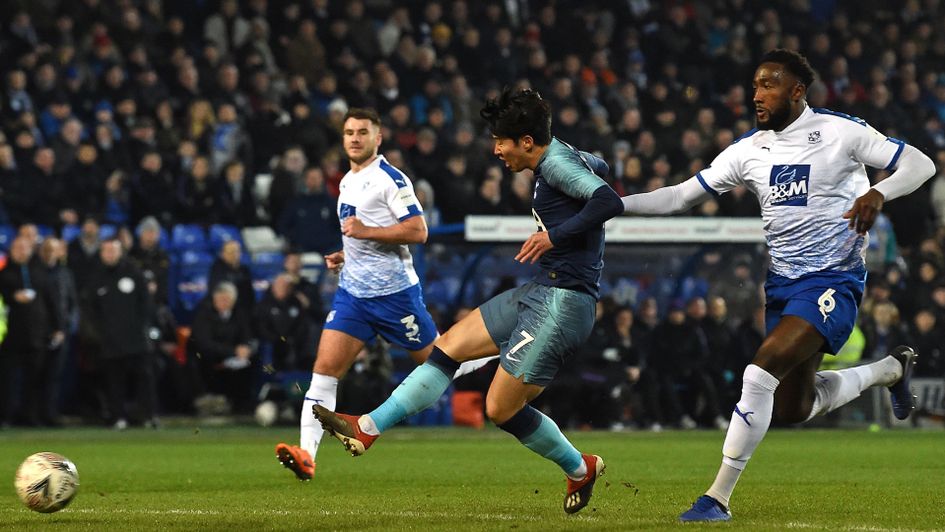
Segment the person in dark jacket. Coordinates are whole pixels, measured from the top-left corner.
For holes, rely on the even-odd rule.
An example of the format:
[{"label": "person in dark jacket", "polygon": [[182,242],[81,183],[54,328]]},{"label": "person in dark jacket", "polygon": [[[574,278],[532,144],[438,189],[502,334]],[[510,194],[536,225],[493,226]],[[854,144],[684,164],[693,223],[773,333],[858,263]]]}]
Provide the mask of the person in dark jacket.
[{"label": "person in dark jacket", "polygon": [[89,320],[97,336],[98,356],[103,373],[109,406],[110,421],[116,430],[124,430],[128,425],[125,403],[128,381],[134,384],[141,418],[147,426],[156,427],[154,376],[154,362],[148,337],[149,319],[152,303],[145,279],[138,268],[129,261],[124,259],[122,244],[116,237],[103,242],[100,251],[101,266],[90,279],[84,296],[89,314]]},{"label": "person in dark jacket", "polygon": [[317,252],[325,255],[341,249],[341,231],[336,209],[337,201],[326,192],[324,175],[320,167],[310,167],[303,173],[303,188],[301,193],[290,200],[278,221],[279,232],[287,239],[292,248],[307,252]]},{"label": "person in dark jacket", "polygon": [[[697,325],[687,320],[683,302],[674,302],[664,322],[657,326],[653,333],[653,352],[655,356],[651,357],[651,364],[656,367],[667,421],[686,429],[696,428],[697,424],[693,417],[697,414],[694,410],[700,396],[704,398],[702,402],[705,406],[702,417],[711,422],[721,429],[725,420],[718,410],[718,396],[714,383],[704,370],[709,361],[709,354],[705,336]],[[680,392],[682,387],[688,392],[685,396]]]},{"label": "person in dark jacket", "polygon": [[160,247],[160,238],[161,226],[155,217],[146,217],[139,224],[136,231],[138,237],[129,254],[129,258],[141,271],[147,281],[156,283],[156,290],[153,297],[156,303],[165,303],[168,298],[168,287],[167,283],[170,265],[170,260],[167,252]]},{"label": "person in dark jacket", "polygon": [[244,315],[248,317],[253,315],[253,309],[255,305],[255,294],[252,283],[252,276],[249,268],[241,263],[242,247],[238,241],[231,240],[224,243],[217,258],[211,266],[208,281],[208,287],[214,287],[223,281],[232,283],[237,288],[237,295],[236,304]]},{"label": "person in dark jacket", "polygon": [[219,181],[217,203],[218,207],[219,223],[237,226],[241,228],[259,224],[256,199],[253,193],[253,180],[247,178],[245,165],[239,161],[232,161],[224,166],[221,179]]},{"label": "person in dark jacket", "polygon": [[223,281],[213,286],[211,293],[199,306],[192,324],[192,331],[188,347],[188,356],[198,365],[207,393],[224,395],[235,411],[246,412],[251,405],[251,358],[253,351],[249,319],[237,304],[239,296],[235,284]]},{"label": "person in dark jacket", "polygon": [[273,278],[270,288],[256,307],[255,321],[260,341],[266,342],[271,346],[273,359],[272,363],[276,371],[307,369],[313,360],[315,343],[308,344],[311,339],[309,332],[309,320],[306,314],[307,309],[294,290],[292,277],[285,272]]},{"label": "person in dark jacket", "polygon": [[99,239],[100,225],[97,219],[92,216],[87,216],[83,221],[78,238],[74,239],[68,246],[68,265],[73,274],[77,289],[81,293],[84,289],[87,280],[99,264],[99,251],[100,243]]},{"label": "person in dark jacket", "polygon": [[65,246],[61,240],[50,236],[44,240],[40,247],[40,257],[55,304],[56,320],[60,325],[60,330],[52,335],[48,344],[42,372],[44,388],[39,392],[39,402],[38,409],[41,422],[51,426],[61,426],[59,418],[60,394],[63,367],[71,344],[71,339],[78,327],[78,297],[72,272],[64,266]]},{"label": "person in dark jacket", "polygon": [[[43,377],[42,369],[47,347],[51,339],[62,334],[57,318],[55,302],[42,266],[32,259],[33,248],[28,238],[20,236],[14,239],[11,245],[9,261],[0,273],[0,295],[8,309],[8,331],[0,349],[0,426],[9,426],[14,420],[14,412],[21,412],[25,423],[29,425],[40,424],[38,409]],[[17,389],[22,389],[22,406],[17,408]]]}]

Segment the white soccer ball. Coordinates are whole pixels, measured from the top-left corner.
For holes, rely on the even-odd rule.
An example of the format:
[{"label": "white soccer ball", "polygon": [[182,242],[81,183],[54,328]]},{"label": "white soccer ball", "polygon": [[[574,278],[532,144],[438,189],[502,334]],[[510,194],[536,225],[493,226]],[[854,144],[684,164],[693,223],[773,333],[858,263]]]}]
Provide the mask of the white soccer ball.
[{"label": "white soccer ball", "polygon": [[17,469],[15,479],[15,489],[22,502],[32,510],[43,513],[50,513],[60,510],[69,504],[76,495],[79,484],[79,478],[75,464],[60,454],[49,452],[40,452],[27,457]]},{"label": "white soccer ball", "polygon": [[267,427],[271,426],[278,420],[278,406],[274,401],[268,400],[260,403],[256,408],[254,417],[256,421],[260,426]]}]

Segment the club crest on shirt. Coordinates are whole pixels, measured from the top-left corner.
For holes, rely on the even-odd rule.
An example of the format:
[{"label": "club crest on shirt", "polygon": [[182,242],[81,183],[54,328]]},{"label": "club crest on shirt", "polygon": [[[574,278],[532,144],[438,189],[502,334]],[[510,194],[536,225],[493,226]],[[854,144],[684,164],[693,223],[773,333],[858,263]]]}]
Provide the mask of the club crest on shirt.
[{"label": "club crest on shirt", "polygon": [[808,133],[808,140],[809,144],[815,144],[820,142],[821,140],[821,135],[820,131],[814,131]]},{"label": "club crest on shirt", "polygon": [[769,179],[770,191],[770,206],[806,206],[807,202],[810,171],[810,165],[773,165]]}]

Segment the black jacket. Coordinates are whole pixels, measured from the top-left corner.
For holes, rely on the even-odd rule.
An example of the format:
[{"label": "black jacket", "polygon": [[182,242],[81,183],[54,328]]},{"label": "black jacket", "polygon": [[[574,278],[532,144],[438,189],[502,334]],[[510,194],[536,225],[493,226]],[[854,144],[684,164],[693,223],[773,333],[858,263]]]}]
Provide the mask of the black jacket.
[{"label": "black jacket", "polygon": [[151,299],[145,280],[139,269],[125,258],[113,267],[101,266],[91,277],[85,291],[86,307],[90,313],[89,320],[98,337],[99,353],[103,360],[150,353],[150,344],[148,340],[149,317],[151,313]]},{"label": "black jacket", "polygon": [[242,344],[249,344],[252,339],[248,318],[237,305],[226,319],[212,306],[212,296],[208,296],[200,305],[194,317],[192,324],[192,331],[188,346],[188,351],[192,357],[197,357],[202,365],[215,365],[234,355],[236,346]]},{"label": "black jacket", "polygon": [[[22,267],[11,260],[0,273],[0,294],[8,308],[8,332],[0,349],[4,355],[40,352],[45,349],[51,333],[60,328],[55,301],[43,268],[34,260]],[[35,297],[28,303],[18,303],[14,297],[15,292],[27,288],[33,289],[36,293]]]}]

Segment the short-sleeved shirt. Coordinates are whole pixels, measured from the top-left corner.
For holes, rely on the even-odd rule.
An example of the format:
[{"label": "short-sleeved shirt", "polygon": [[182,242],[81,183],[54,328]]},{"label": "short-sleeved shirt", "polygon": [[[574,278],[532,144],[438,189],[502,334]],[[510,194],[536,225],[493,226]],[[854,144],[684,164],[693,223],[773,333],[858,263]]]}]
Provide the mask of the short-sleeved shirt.
[{"label": "short-sleeved shirt", "polygon": [[901,141],[881,134],[861,119],[824,109],[806,108],[798,118],[781,131],[751,130],[719,154],[709,167],[695,176],[708,192],[718,195],[743,184],[759,198],[766,237],[771,257],[771,272],[792,279],[817,271],[858,271],[864,269],[865,237],[857,234],[842,216],[870,186],[864,164],[876,168],[894,169],[905,144]]},{"label": "short-sleeved shirt", "polygon": [[[601,178],[608,172],[608,166],[604,161],[589,153],[581,151],[555,138],[551,142],[539,161],[535,171],[535,184],[532,211],[540,230],[550,230],[565,222],[580,212],[597,189],[608,184]],[[602,224],[562,242],[558,242],[539,259],[540,272],[534,282],[548,286],[580,290],[599,298],[599,279],[603,267],[604,229]]]},{"label": "short-sleeved shirt", "polygon": [[[371,164],[357,172],[351,170],[341,179],[338,203],[338,217],[342,223],[348,216],[357,216],[367,227],[389,227],[414,216],[422,216],[422,209],[409,179],[405,174],[388,163],[384,156],[378,156]],[[340,276],[339,286],[355,297],[364,298],[382,296],[402,291],[419,282],[407,245],[382,243],[374,241],[343,236],[343,247],[345,254],[345,262]]]}]

